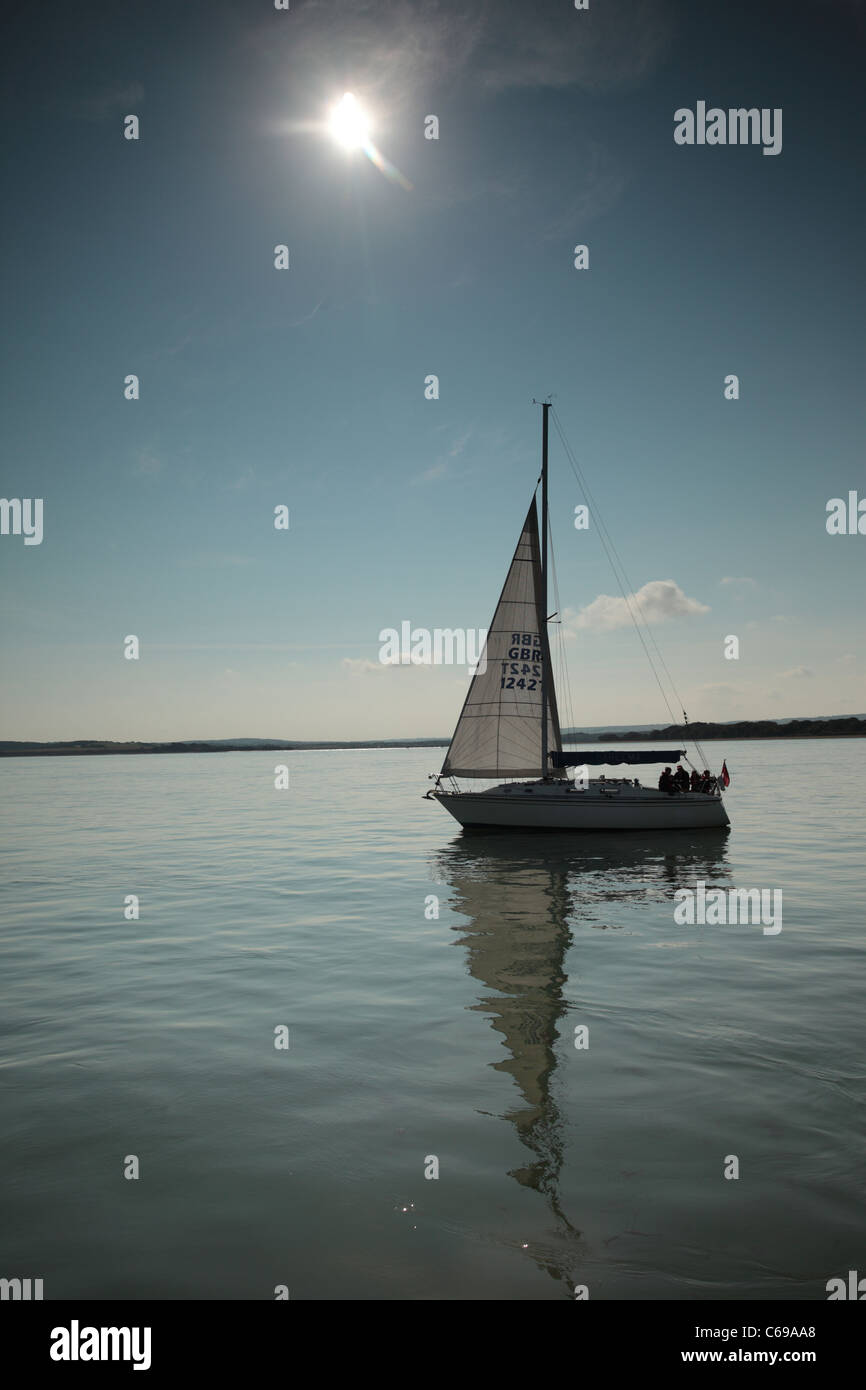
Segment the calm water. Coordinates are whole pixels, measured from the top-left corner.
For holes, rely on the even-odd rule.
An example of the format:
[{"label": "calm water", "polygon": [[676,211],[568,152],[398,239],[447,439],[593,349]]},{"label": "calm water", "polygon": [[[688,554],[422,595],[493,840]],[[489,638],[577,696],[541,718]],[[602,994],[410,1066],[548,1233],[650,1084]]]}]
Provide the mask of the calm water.
[{"label": "calm water", "polygon": [[[593,1298],[825,1298],[826,1279],[864,1266],[864,881],[866,740],[728,743],[730,832],[661,837],[465,836],[441,808],[420,798],[440,750],[291,753],[291,790],[273,790],[274,753],[3,760],[0,1056],[2,1185],[0,1276],[43,1277],[46,1298],[272,1299],[279,1283],[296,1299],[566,1299],[583,1283]],[[767,937],[758,926],[676,926],[672,891],[696,882],[783,890],[783,932]],[[140,920],[123,919],[125,895],[140,896]],[[739,1180],[723,1179],[726,1154],[740,1158]],[[140,1159],[139,1181],[122,1177],[127,1154]],[[589,1025],[589,1050],[574,1049],[574,1028]],[[424,918],[427,895],[439,896],[439,920]],[[278,1025],[289,1027],[289,1051],[273,1047]],[[424,1179],[425,1157],[438,1157],[439,1180]]]}]

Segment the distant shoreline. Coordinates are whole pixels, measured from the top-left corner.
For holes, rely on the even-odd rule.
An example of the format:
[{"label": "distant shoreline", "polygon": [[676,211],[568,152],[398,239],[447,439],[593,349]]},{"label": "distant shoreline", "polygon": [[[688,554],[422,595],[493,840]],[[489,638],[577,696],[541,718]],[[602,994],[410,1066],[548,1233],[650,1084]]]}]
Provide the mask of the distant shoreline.
[{"label": "distant shoreline", "polygon": [[[80,740],[60,742],[0,741],[0,757],[135,754],[210,753],[266,751],[279,752],[371,750],[448,747],[450,739],[435,739],[352,741],[225,741],[217,740],[154,742],[115,742],[104,740]],[[792,720],[782,724],[772,721],[747,721],[731,724],[691,723],[686,734],[679,725],[647,730],[599,734],[565,732],[565,743],[608,744],[726,740],[732,742],[746,739],[866,737],[866,720],[854,716],[847,718]]]},{"label": "distant shoreline", "polygon": [[240,744],[214,742],[122,743],[105,742],[35,743],[31,744],[7,742],[0,742],[0,757],[135,754],[216,753],[266,751],[283,752],[318,751],[381,750],[405,748],[448,747],[449,739],[435,740],[408,740],[404,742],[340,742],[305,743],[251,742]]}]

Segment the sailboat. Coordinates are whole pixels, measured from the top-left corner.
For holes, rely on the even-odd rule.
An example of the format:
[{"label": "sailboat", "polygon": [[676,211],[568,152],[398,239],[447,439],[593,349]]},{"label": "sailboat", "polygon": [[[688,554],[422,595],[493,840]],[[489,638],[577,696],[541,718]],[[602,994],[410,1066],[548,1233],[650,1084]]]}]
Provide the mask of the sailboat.
[{"label": "sailboat", "polygon": [[[722,779],[711,779],[709,790],[670,792],[640,785],[637,777],[589,777],[588,767],[669,765],[688,760],[684,749],[636,750],[622,746],[613,749],[563,750],[548,631],[548,402],[542,402],[541,530],[534,493],[481,654],[441,770],[426,798],[438,801],[463,827],[587,831],[649,831],[722,827],[730,824],[723,800]],[[506,779],[478,791],[461,789],[458,779]]]}]

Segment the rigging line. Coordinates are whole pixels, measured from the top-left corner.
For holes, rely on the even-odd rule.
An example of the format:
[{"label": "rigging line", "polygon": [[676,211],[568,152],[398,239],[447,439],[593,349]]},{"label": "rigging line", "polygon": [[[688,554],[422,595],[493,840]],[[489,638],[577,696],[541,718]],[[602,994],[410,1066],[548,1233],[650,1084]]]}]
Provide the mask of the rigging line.
[{"label": "rigging line", "polygon": [[[577,479],[589,501],[595,514],[601,540],[615,576],[621,585],[624,581],[628,591],[633,587],[625,570],[624,564],[585,477],[564,434],[561,424],[557,419],[557,428],[567,456]],[[648,630],[648,635],[653,642],[657,646],[646,622],[636,593],[627,593],[623,596],[628,604],[634,597],[641,619]],[[663,658],[659,650],[659,659],[663,665]]]},{"label": "rigging line", "polygon": [[[560,742],[564,715],[568,716],[570,728],[574,723],[573,711],[571,707],[571,695],[564,650],[564,641],[562,633],[562,621],[560,617],[559,629],[556,635],[555,650],[551,643],[548,629],[548,649],[551,659],[551,673],[554,691],[564,692],[564,703],[560,710],[560,700],[557,696],[557,709],[559,718]],[[562,610],[556,569],[551,522],[548,508],[547,525],[548,557],[553,584],[555,606],[553,616],[560,615]],[[539,475],[535,491],[536,495],[542,479]],[[545,626],[549,623],[548,616],[544,614]]]},{"label": "rigging line", "polygon": [[[558,687],[564,694],[564,705],[562,713],[568,717],[568,727],[574,728],[574,714],[572,704],[570,682],[568,672],[562,619],[560,618],[559,630],[557,636],[556,654],[559,665],[559,674]],[[556,613],[562,614],[562,607],[558,579],[551,521],[548,512],[548,547],[550,564],[552,573]],[[560,733],[564,723],[560,718]]]},{"label": "rigging line", "polygon": [[[565,437],[563,429],[554,409],[554,418],[561,441],[574,471],[589,501],[597,520],[602,538],[606,537],[624,579],[627,591],[633,596],[648,636],[654,648],[660,664],[667,678],[672,693],[684,716],[682,722],[672,716],[675,723],[687,723],[683,703],[678,689],[649,624],[643,614],[639,600],[634,590],[619,553],[581,470]],[[628,592],[623,595],[628,605],[630,600]],[[612,560],[615,576],[619,579]]]},{"label": "rigging line", "polygon": [[575,709],[573,701],[568,665],[566,632],[563,624],[560,628],[559,639],[559,652],[562,675],[562,682],[565,693],[565,702],[568,718],[568,728],[572,730],[576,727]]},{"label": "rigging line", "polygon": [[[562,621],[560,616],[559,629],[556,635],[555,656],[548,637],[548,649],[551,654],[551,671],[554,689],[564,693],[564,702],[561,710],[557,699],[557,707],[559,718],[560,742],[564,716],[568,718],[568,727],[574,727],[574,716],[571,701],[571,693],[566,660]],[[553,582],[555,605],[554,614],[561,614],[562,608],[557,576],[550,510],[548,506],[547,524],[548,556]],[[535,488],[536,493],[542,481],[540,473]]]},{"label": "rigging line", "polygon": [[[685,738],[693,744],[702,766],[709,767],[705,751],[698,739],[691,731],[688,717],[675,682],[643,612],[618,551],[564,434],[562,426],[553,407],[554,420],[561,442],[577,479],[589,501],[597,520],[602,544],[657,683],[673,724],[682,724]],[[682,721],[678,720],[673,711],[635,618],[631,603],[630,590],[635,600],[635,605],[669,682],[672,694],[682,710]],[[557,653],[560,663],[561,687],[565,692],[570,727],[574,728],[574,714],[571,702],[571,691],[568,675],[564,634],[559,630]],[[548,532],[557,612],[562,612],[553,548],[552,529],[548,517]],[[612,550],[626,585],[624,585],[611,554]],[[685,757],[690,766],[695,766]]]},{"label": "rigging line", "polygon": [[[606,530],[587,486],[575,462],[554,411],[554,421],[569,460],[599,522],[599,536],[630,616],[673,724],[680,724],[673,710],[633,610],[628,594],[615,564],[605,537]],[[623,568],[623,574],[628,585],[628,579]]]},{"label": "rigging line", "polygon": [[[564,705],[562,713],[568,717],[568,727],[574,728],[574,715],[571,700],[571,692],[566,659],[563,625],[560,621],[556,652],[559,668],[558,689],[564,693]],[[551,565],[556,610],[557,614],[562,612],[552,535],[552,528],[548,517],[549,556]],[[563,726],[561,719],[560,732]]]},{"label": "rigging line", "polygon": [[[683,717],[681,721],[675,716],[660,681],[651,657],[642,639],[642,644],[672,721],[676,725],[682,724],[685,737],[692,742],[704,766],[708,766],[705,753],[696,736],[690,732],[689,721],[678,689],[652,631],[645,617],[622,560],[583,474],[565,437],[563,429],[554,409],[554,422],[565,451],[577,479],[589,501],[598,522],[600,538],[638,635],[641,636],[631,605],[630,590],[635,600],[635,605],[669,683],[674,698],[681,708]],[[624,586],[610,553],[614,554],[626,586]],[[610,550],[605,542],[606,537]]]},{"label": "rigging line", "polygon": [[[557,417],[555,421],[559,435],[574,472],[588,499],[595,515],[603,543],[607,542],[605,549],[615,575],[621,587],[624,579],[626,591],[623,596],[629,607],[632,598],[651,642],[669,682],[672,694],[682,710],[683,706],[678,690],[649,624],[644,615],[637,595],[626,571],[625,566],[584,475],[565,436],[561,423]],[[620,581],[618,570],[623,577]]]},{"label": "rigging line", "polygon": [[690,726],[686,711],[683,708],[683,722],[687,737],[689,737],[693,743],[700,760],[705,768],[709,766],[705,753],[696,735],[689,732]]}]

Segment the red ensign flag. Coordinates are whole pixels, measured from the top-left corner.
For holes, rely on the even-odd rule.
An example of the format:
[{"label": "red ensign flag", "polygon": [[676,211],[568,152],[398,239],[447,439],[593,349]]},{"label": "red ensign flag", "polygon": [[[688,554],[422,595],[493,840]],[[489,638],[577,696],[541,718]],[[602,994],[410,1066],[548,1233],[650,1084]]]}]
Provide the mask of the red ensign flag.
[{"label": "red ensign flag", "polygon": [[730,784],[730,777],[726,765],[726,761],[723,761],[723,765],[720,776],[720,780],[726,789]]}]

